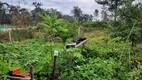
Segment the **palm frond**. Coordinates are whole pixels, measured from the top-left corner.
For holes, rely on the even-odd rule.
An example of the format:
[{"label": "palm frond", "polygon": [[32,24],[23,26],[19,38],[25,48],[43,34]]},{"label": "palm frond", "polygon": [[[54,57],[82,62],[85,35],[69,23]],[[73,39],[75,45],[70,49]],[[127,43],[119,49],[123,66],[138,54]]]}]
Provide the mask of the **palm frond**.
[{"label": "palm frond", "polygon": [[38,23],[38,26],[42,26],[48,28],[49,28],[51,27],[47,24],[40,22],[42,23]]}]

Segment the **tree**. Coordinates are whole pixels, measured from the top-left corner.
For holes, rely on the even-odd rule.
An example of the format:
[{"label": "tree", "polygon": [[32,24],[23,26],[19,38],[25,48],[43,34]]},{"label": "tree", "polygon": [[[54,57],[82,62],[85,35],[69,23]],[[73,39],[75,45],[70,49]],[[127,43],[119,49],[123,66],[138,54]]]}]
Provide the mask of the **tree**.
[{"label": "tree", "polygon": [[142,42],[142,25],[141,27],[142,23],[142,5],[136,4],[132,4],[132,1],[127,1],[127,2],[124,7],[123,6],[120,10],[119,8],[119,18],[117,22],[115,22],[113,26],[115,26],[113,29],[113,36],[115,37],[120,36],[118,37],[122,37],[122,40],[127,40],[131,42],[132,43],[132,47],[134,47],[138,44]]},{"label": "tree", "polygon": [[39,2],[33,2],[32,5],[36,8],[40,8],[43,4]]},{"label": "tree", "polygon": [[108,14],[106,10],[102,10],[101,14],[102,14],[103,21],[108,21],[109,19]]},{"label": "tree", "polygon": [[80,19],[82,15],[82,11],[81,8],[77,7],[79,6],[74,6],[72,11],[71,11],[73,15],[78,22],[81,22]]},{"label": "tree", "polygon": [[99,10],[97,9],[95,9],[94,13],[94,17],[97,19],[99,15]]},{"label": "tree", "polygon": [[102,13],[102,19],[105,21],[107,21],[108,17],[107,11],[107,7],[106,7],[108,4],[108,0],[95,0],[98,4],[102,5],[102,10],[101,15]]},{"label": "tree", "polygon": [[40,26],[44,27],[44,29],[49,36],[48,38],[52,40],[50,40],[52,44],[51,44],[50,48],[51,48],[51,57],[53,57],[53,53],[52,52],[53,52],[54,38],[54,37],[56,33],[63,34],[65,35],[61,37],[64,44],[65,44],[66,38],[66,36],[69,36],[65,34],[68,32],[68,29],[66,29],[67,25],[66,23],[68,22],[62,19],[57,19],[58,16],[57,16],[55,11],[54,14],[51,14],[51,16],[47,15],[46,11],[44,9],[42,14],[39,14],[39,16],[44,20],[42,22],[38,23],[38,26]]},{"label": "tree", "polygon": [[57,17],[58,19],[62,18],[62,13],[56,9],[50,8],[51,9],[47,9],[47,14],[50,15],[51,15],[55,13],[59,16]]},{"label": "tree", "polygon": [[92,15],[86,14],[82,14],[82,15],[79,19],[79,21],[83,22],[81,23],[88,21],[92,21],[93,17]]},{"label": "tree", "polygon": [[62,19],[57,19],[57,16],[55,11],[53,15],[52,13],[51,16],[47,15],[46,11],[44,10],[43,9],[43,13],[39,15],[43,20],[42,22],[38,23],[39,26],[43,26],[45,31],[49,34],[50,37],[51,35],[51,41],[54,41],[54,37],[57,32],[64,32],[62,33],[67,32],[69,31],[65,28],[67,25],[62,25],[68,22]]},{"label": "tree", "polygon": [[20,14],[19,13],[20,7],[18,6],[11,6],[10,9],[10,13],[12,17],[12,25],[17,25],[17,26],[21,24],[21,21],[19,20],[20,18]]},{"label": "tree", "polygon": [[12,16],[12,25],[21,26],[19,27],[24,27],[29,26],[30,22],[29,24],[30,21],[30,17],[31,18],[30,14],[27,9],[23,8],[21,8],[18,6],[11,6],[10,13]]},{"label": "tree", "polygon": [[93,16],[88,14],[83,14],[83,11],[81,10],[82,9],[77,6],[74,6],[72,11],[70,11],[74,14],[73,15],[78,22],[81,23],[85,22],[86,21],[92,21]]},{"label": "tree", "polygon": [[11,17],[9,13],[9,11],[10,5],[7,3],[0,2],[0,24],[10,24],[11,22]]},{"label": "tree", "polygon": [[[97,3],[103,5],[103,9],[105,6],[108,6],[108,10],[112,12],[114,12],[114,21],[116,21],[117,15],[117,10],[119,7],[120,6],[124,4],[125,2],[125,0],[95,0]],[[130,0],[133,1],[135,0]]]},{"label": "tree", "polygon": [[117,15],[117,10],[119,6],[123,5],[124,1],[125,0],[110,0],[109,5],[109,11],[113,11],[114,13],[114,21],[116,21]]},{"label": "tree", "polygon": [[62,15],[62,19],[64,19],[72,23],[74,22],[74,20],[73,16],[67,15]]},{"label": "tree", "polygon": [[41,7],[43,4],[39,2],[34,2],[31,4],[35,7],[34,10],[31,11],[32,15],[32,24],[35,25],[37,25],[35,24],[41,21],[41,20],[39,16],[40,13],[41,15],[42,11]]},{"label": "tree", "polygon": [[31,18],[30,14],[27,9],[23,8],[18,11],[20,11],[20,15],[21,25],[25,26],[29,26],[30,24],[30,18]]}]

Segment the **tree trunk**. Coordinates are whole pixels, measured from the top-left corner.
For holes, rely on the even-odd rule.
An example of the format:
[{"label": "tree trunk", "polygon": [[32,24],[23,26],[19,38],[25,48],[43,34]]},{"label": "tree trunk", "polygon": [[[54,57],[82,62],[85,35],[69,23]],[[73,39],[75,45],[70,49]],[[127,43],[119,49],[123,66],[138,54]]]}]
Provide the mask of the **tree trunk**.
[{"label": "tree trunk", "polygon": [[117,14],[118,2],[117,0],[115,2],[115,12],[114,17],[114,21],[116,21],[117,17],[117,15],[115,14]]},{"label": "tree trunk", "polygon": [[135,41],[133,37],[132,39],[132,43],[131,46],[133,50],[133,46],[134,48],[136,46],[134,41]]}]

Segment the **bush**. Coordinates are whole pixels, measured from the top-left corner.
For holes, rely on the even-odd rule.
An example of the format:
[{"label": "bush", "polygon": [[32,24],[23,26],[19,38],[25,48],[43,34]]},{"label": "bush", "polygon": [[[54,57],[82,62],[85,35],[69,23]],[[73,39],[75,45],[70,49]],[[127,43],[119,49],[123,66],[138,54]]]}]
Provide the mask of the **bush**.
[{"label": "bush", "polygon": [[[11,30],[11,35],[12,41],[19,41],[27,39],[31,39],[35,36],[34,35],[33,31],[29,30],[13,30],[12,32]],[[9,41],[9,32],[0,31],[0,42]]]},{"label": "bush", "polygon": [[28,30],[15,30],[11,32],[12,40],[15,41],[19,41],[27,39],[32,39],[34,35],[33,32],[34,31]]},{"label": "bush", "polygon": [[82,55],[86,58],[90,58],[88,57],[93,58],[94,58],[99,56],[99,52],[93,47],[85,47],[82,52]]},{"label": "bush", "polygon": [[85,28],[84,31],[91,31],[97,29],[104,29],[109,27],[110,25],[106,22],[101,21],[97,21],[95,22],[85,22],[82,24],[84,27]]},{"label": "bush", "polygon": [[9,40],[9,36],[8,32],[0,31],[0,42],[7,41]]}]

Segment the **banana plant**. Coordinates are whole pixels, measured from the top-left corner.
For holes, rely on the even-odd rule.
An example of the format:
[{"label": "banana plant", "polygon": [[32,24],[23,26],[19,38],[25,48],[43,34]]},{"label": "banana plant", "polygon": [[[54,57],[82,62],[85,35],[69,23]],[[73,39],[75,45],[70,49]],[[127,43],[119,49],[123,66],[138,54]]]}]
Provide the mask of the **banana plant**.
[{"label": "banana plant", "polygon": [[55,40],[53,39],[55,34],[58,32],[63,32],[64,33],[68,32],[68,28],[67,30],[64,26],[66,25],[63,25],[67,22],[68,23],[66,20],[62,19],[57,19],[58,16],[55,11],[52,15],[51,13],[51,16],[47,15],[46,11],[44,9],[41,15],[40,13],[39,16],[44,20],[42,22],[38,23],[38,26],[40,26],[44,27],[44,29],[51,37],[53,42]]},{"label": "banana plant", "polygon": [[[39,14],[39,16],[44,20],[42,22],[38,23],[38,26],[42,26],[44,29],[49,35],[51,39],[50,42],[51,40],[51,46],[50,44],[51,48],[51,53],[50,51],[51,55],[51,58],[52,56],[53,57],[53,49],[54,41],[54,37],[56,33],[61,32],[59,33],[64,33],[68,32],[68,28],[67,30],[66,25],[67,27],[66,23],[68,23],[66,20],[62,19],[57,19],[58,15],[55,13],[57,12],[55,12],[49,16],[49,14],[48,16],[45,10],[43,10],[42,14]],[[52,60],[53,62],[53,58],[52,58]]]}]

